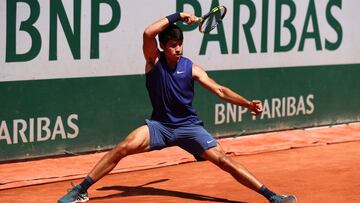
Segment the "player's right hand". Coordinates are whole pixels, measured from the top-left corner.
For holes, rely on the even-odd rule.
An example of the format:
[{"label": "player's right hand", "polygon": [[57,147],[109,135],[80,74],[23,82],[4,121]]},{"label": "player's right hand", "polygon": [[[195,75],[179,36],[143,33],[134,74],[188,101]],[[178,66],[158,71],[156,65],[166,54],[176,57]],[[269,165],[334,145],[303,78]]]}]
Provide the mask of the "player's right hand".
[{"label": "player's right hand", "polygon": [[181,21],[182,21],[189,25],[194,24],[192,23],[198,22],[198,18],[194,15],[190,13],[185,12],[181,12],[183,13],[180,13]]}]

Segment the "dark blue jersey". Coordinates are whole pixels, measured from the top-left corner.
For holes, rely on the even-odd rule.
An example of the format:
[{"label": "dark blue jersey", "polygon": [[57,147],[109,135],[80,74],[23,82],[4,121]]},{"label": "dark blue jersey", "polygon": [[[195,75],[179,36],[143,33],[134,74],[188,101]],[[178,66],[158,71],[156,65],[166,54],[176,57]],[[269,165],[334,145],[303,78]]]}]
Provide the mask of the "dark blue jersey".
[{"label": "dark blue jersey", "polygon": [[181,57],[175,68],[171,69],[167,64],[165,58],[162,53],[161,53],[158,61],[151,70],[146,75],[146,85],[153,109],[151,119],[158,121],[164,124],[173,125],[184,125],[196,123],[200,121],[192,104],[194,93],[194,81],[192,77],[192,61],[185,57]]}]

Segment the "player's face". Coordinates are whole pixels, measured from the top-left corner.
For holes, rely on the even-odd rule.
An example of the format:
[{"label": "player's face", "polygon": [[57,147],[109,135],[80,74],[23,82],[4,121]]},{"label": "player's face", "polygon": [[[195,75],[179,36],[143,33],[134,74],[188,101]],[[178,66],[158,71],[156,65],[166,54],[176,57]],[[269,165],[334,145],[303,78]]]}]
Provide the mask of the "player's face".
[{"label": "player's face", "polygon": [[169,62],[178,62],[178,61],[182,55],[183,51],[183,41],[181,40],[174,40],[170,39],[163,48],[165,55],[165,56]]}]

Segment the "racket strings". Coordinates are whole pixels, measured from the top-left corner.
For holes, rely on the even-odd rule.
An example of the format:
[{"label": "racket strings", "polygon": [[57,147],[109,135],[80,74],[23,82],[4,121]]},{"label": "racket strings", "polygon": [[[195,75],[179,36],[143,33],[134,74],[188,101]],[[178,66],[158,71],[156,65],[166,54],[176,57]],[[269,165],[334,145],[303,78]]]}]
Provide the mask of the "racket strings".
[{"label": "racket strings", "polygon": [[222,20],[226,11],[224,7],[217,10],[217,11],[210,14],[204,21],[201,27],[202,32],[209,32],[217,26]]}]

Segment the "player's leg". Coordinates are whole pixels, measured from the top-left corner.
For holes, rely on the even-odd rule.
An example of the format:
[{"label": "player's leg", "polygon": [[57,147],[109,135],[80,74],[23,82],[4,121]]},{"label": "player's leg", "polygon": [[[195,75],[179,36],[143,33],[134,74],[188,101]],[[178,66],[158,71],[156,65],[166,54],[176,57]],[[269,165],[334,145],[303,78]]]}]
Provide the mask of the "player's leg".
[{"label": "player's leg", "polygon": [[205,150],[202,155],[203,158],[210,161],[225,171],[231,174],[237,181],[251,189],[257,192],[261,187],[263,184],[242,165],[236,162],[230,157],[226,156],[225,152],[224,151],[218,143],[217,146],[209,149]]},{"label": "player's leg", "polygon": [[144,152],[149,151],[150,147],[150,140],[149,129],[147,125],[143,125],[132,132],[128,135],[126,139],[121,142],[109,152],[105,154],[102,158],[91,171],[88,176],[95,182],[110,172],[117,164],[121,159],[129,155]]},{"label": "player's leg", "polygon": [[196,125],[191,125],[179,127],[173,130],[177,138],[174,143],[176,145],[182,148],[192,154],[198,159],[198,157],[209,160],[218,166],[225,171],[231,174],[237,181],[251,189],[261,194],[265,197],[272,203],[289,203],[296,202],[296,197],[292,195],[288,196],[277,195],[270,190],[264,185],[253,175],[243,166],[235,161],[231,157],[227,157],[224,151],[214,138],[212,137],[210,133],[206,131],[201,124],[196,126]]},{"label": "player's leg", "polygon": [[200,124],[198,125],[193,125],[183,126],[175,129],[174,132],[176,135],[177,139],[175,144],[192,154],[197,158],[201,157],[212,162],[224,170],[228,172],[237,180],[244,185],[256,191],[258,191],[262,185],[248,170],[225,155],[225,153],[221,147],[208,131]]},{"label": "player's leg", "polygon": [[202,157],[210,161],[225,171],[231,174],[237,181],[258,193],[259,193],[269,200],[270,203],[292,203],[298,201],[294,195],[285,196],[287,195],[278,195],[271,191],[264,185],[253,175],[243,166],[234,160],[230,157],[226,156],[224,151],[218,143],[217,146],[210,148],[206,150],[202,153]]},{"label": "player's leg", "polygon": [[121,159],[129,155],[144,152],[149,151],[150,147],[150,137],[148,125],[144,125],[136,129],[128,135],[126,139],[121,142],[115,147],[110,151],[105,154],[102,158],[95,166],[84,180],[80,184],[73,187],[68,193],[58,200],[59,203],[78,202],[85,202],[89,200],[87,190],[90,186],[110,172],[117,164]]}]

